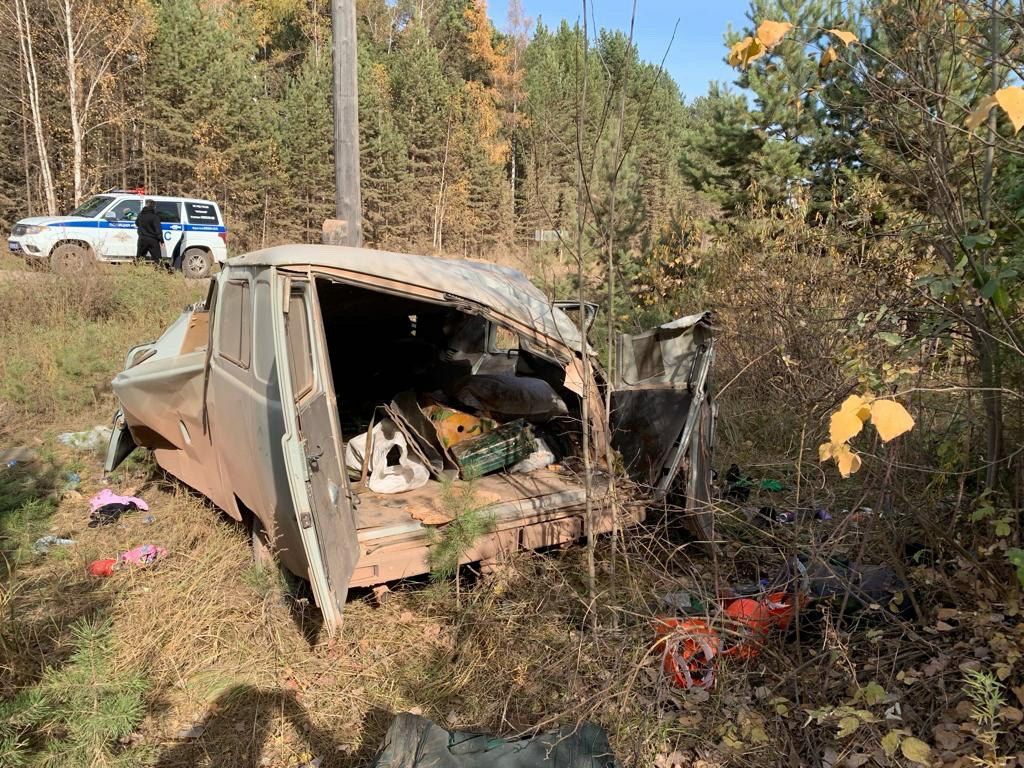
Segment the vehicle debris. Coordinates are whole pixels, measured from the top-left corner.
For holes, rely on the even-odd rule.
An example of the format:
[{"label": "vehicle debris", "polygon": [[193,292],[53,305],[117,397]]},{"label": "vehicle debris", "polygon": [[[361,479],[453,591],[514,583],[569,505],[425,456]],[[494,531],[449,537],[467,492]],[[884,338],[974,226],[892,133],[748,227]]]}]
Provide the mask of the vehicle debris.
[{"label": "vehicle debris", "polygon": [[487,768],[614,768],[618,765],[613,754],[605,730],[592,723],[574,724],[530,737],[506,739],[487,734],[446,730],[426,718],[409,712],[397,714],[387,732],[373,768]]}]

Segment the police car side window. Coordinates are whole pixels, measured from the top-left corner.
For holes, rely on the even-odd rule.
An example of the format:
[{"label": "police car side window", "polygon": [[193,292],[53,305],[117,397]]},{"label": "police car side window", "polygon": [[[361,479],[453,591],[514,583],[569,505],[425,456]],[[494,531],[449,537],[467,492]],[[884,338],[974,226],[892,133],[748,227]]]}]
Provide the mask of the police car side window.
[{"label": "police car side window", "polygon": [[116,215],[116,219],[120,221],[135,221],[141,209],[142,201],[138,200],[122,200],[117,203],[113,209]]},{"label": "police car side window", "polygon": [[186,202],[185,206],[189,224],[200,224],[219,225],[219,220],[216,211],[212,205],[208,203],[192,202]]},{"label": "police car side window", "polygon": [[159,216],[162,223],[180,223],[180,207],[178,202],[168,201],[155,201],[155,211]]}]

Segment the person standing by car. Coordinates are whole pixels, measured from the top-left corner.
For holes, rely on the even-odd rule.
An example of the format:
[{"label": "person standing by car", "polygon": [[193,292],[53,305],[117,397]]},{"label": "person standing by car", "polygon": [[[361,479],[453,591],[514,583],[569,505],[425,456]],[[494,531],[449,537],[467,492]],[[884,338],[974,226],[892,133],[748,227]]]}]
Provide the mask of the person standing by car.
[{"label": "person standing by car", "polygon": [[135,221],[138,237],[136,260],[147,258],[154,264],[159,264],[161,257],[161,244],[162,240],[161,221],[159,214],[155,211],[155,203],[151,200],[146,200]]}]

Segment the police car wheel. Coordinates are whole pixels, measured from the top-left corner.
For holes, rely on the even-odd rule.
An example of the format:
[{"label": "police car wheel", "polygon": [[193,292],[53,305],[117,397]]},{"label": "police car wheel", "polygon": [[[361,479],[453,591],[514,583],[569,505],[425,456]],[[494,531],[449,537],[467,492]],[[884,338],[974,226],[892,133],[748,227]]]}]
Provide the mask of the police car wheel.
[{"label": "police car wheel", "polygon": [[91,250],[84,246],[77,243],[63,243],[54,248],[50,256],[51,270],[62,273],[81,272],[94,266],[95,262]]},{"label": "police car wheel", "polygon": [[209,276],[211,272],[213,264],[212,256],[207,251],[197,248],[190,248],[185,251],[182,258],[182,272],[187,278],[201,279]]}]

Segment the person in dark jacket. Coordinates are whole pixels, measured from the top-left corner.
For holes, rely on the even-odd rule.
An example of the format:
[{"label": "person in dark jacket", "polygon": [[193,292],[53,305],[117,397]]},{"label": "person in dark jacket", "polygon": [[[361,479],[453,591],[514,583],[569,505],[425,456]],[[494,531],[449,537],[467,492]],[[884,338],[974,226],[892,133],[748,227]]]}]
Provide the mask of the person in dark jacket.
[{"label": "person in dark jacket", "polygon": [[138,237],[136,260],[147,258],[154,264],[159,264],[161,257],[161,244],[162,240],[161,221],[159,214],[155,210],[155,203],[151,200],[146,200],[144,205],[136,219],[136,226]]}]

